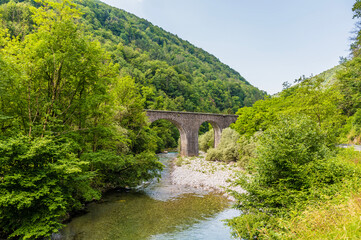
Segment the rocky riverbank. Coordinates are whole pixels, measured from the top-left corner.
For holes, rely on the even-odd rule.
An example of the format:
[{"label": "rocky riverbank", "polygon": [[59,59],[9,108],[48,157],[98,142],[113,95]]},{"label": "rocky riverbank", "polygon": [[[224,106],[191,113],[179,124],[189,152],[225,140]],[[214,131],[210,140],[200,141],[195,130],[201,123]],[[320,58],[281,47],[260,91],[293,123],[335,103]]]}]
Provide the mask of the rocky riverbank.
[{"label": "rocky riverbank", "polygon": [[234,179],[237,172],[242,170],[236,166],[236,164],[220,162],[206,161],[203,153],[198,157],[188,157],[178,158],[174,160],[173,170],[171,174],[171,180],[173,184],[185,185],[210,191],[215,191],[224,193],[229,199],[234,200],[225,190],[229,188],[238,192],[243,192],[244,190],[238,186],[231,186],[232,182],[232,179]]}]

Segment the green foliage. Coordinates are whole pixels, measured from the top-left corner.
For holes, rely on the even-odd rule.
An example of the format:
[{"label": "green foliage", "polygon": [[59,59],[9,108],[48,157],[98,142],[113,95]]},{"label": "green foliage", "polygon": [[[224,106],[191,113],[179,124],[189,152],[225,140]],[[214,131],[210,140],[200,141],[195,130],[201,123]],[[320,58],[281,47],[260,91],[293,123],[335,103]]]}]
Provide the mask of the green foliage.
[{"label": "green foliage", "polygon": [[[3,20],[4,25],[8,30],[10,35],[14,37],[23,38],[29,33],[33,30],[33,22],[31,16],[32,14],[27,3],[16,3],[13,1],[9,1],[9,3],[3,5],[0,9],[0,14]],[[4,4],[1,0],[0,4]]]},{"label": "green foliage", "polygon": [[263,132],[256,132],[253,137],[248,138],[242,135],[238,141],[239,145],[239,159],[237,162],[238,166],[244,169],[247,168],[251,159],[256,157],[257,140]]},{"label": "green foliage", "polygon": [[359,108],[354,115],[348,118],[346,123],[343,127],[341,131],[341,142],[348,143],[356,144],[360,144],[361,142],[361,112]]},{"label": "green foliage", "polygon": [[337,156],[329,161],[336,163],[343,168],[347,168],[351,170],[339,184],[335,184],[333,187],[337,186],[337,193],[320,201],[311,202],[306,205],[304,209],[293,210],[289,216],[280,216],[273,219],[273,225],[278,227],[271,230],[263,229],[260,236],[265,239],[273,239],[275,235],[279,239],[357,239],[360,234],[360,228],[359,226],[361,210],[359,200],[361,177],[360,167],[361,153],[352,149],[339,149]]},{"label": "green foliage", "polygon": [[277,120],[276,111],[282,110],[277,108],[277,103],[283,101],[284,98],[276,97],[274,98],[258,101],[251,107],[246,107],[240,108],[236,114],[239,116],[237,119],[236,123],[233,124],[232,128],[236,130],[239,134],[244,135],[248,137],[252,136],[255,132],[260,131],[264,131]]},{"label": "green foliage", "polygon": [[[353,38],[353,42],[350,48],[351,52],[350,59],[346,59],[342,64],[342,68],[337,74],[338,83],[337,86],[344,97],[343,101],[341,102],[340,106],[346,116],[350,117],[342,130],[341,139],[345,142],[356,143],[360,143],[361,141],[360,127],[357,122],[358,116],[353,116],[358,114],[361,104],[360,96],[361,76],[359,71],[361,64],[360,50],[361,42],[361,37],[360,22],[358,21],[355,26],[355,35]],[[360,18],[361,2],[357,0],[354,5],[352,10],[354,11],[354,18]]]},{"label": "green foliage", "polygon": [[224,162],[237,161],[239,158],[239,146],[236,141],[240,138],[240,135],[234,130],[230,128],[227,128],[222,131],[222,134],[220,142],[217,147],[218,148],[210,148],[207,153],[206,160],[211,161],[226,161]]},{"label": "green foliage", "polygon": [[[361,39],[361,31],[359,21],[355,26],[355,30],[356,36],[353,37],[353,42],[351,45],[351,59],[345,62],[343,65],[344,68],[338,73],[337,77],[339,81],[339,87],[346,98],[343,102],[342,107],[343,111],[349,116],[353,115],[361,105],[359,89],[360,85],[360,74],[358,70],[361,63],[360,53]],[[361,6],[361,1],[357,0],[356,1],[352,9],[354,13],[354,18],[360,18]]]},{"label": "green foliage", "polygon": [[[293,119],[283,119],[276,125],[266,130],[260,138],[257,149],[257,157],[251,160],[249,173],[244,173],[238,178],[237,183],[248,192],[246,193],[235,193],[238,208],[242,210],[243,215],[230,221],[230,225],[236,226],[235,235],[242,233],[241,237],[249,237],[247,228],[252,229],[253,234],[258,235],[263,231],[274,230],[278,226],[270,226],[275,217],[287,216],[291,209],[302,209],[310,201],[315,201],[331,197],[340,190],[345,179],[350,178],[355,175],[355,169],[343,163],[332,157],[334,144],[315,122],[306,117],[300,116]],[[265,213],[267,216],[265,221]]]},{"label": "green foliage", "polygon": [[295,111],[291,109],[287,112],[293,112],[304,114],[308,116],[320,126],[323,130],[328,132],[330,138],[331,137],[338,135],[337,129],[341,127],[345,119],[339,107],[340,104],[343,100],[343,96],[338,90],[336,85],[328,86],[323,86],[324,79],[320,78],[313,78],[311,79],[307,79],[301,83],[296,90],[293,98],[292,99],[294,102],[294,106],[299,111]]},{"label": "green foliage", "polygon": [[361,79],[358,69],[361,64],[361,57],[357,56],[345,63],[345,68],[338,73],[338,77],[340,85],[340,88],[345,98],[341,106],[344,112],[345,113],[350,116],[354,114],[361,106],[360,95],[359,90]]},{"label": "green foliage", "polygon": [[37,138],[33,139],[19,136],[0,142],[0,230],[12,237],[20,237],[23,239],[32,239],[47,236],[56,231],[62,226],[59,221],[63,219],[68,211],[74,209],[78,209],[82,206],[81,201],[88,201],[99,198],[101,194],[90,187],[90,181],[93,175],[89,172],[82,170],[90,164],[85,161],[80,161],[74,153],[73,142],[65,140],[56,140],[53,138]]},{"label": "green foliage", "polygon": [[[28,37],[28,42],[20,41],[30,49],[37,48],[36,54],[23,51],[22,66],[27,66],[27,71],[43,67],[43,75],[32,76],[23,86],[41,84],[39,91],[43,93],[47,82],[54,82],[53,89],[47,89],[50,93],[55,90],[54,104],[50,107],[42,103],[42,98],[32,94],[19,105],[17,111],[24,113],[30,111],[23,106],[29,105],[34,106],[28,119],[21,119],[21,124],[25,126],[23,131],[34,130],[31,124],[35,109],[40,106],[51,108],[44,112],[49,115],[58,114],[63,114],[65,119],[70,115],[78,119],[77,115],[73,114],[77,104],[84,104],[83,108],[90,107],[83,102],[91,102],[87,98],[92,98],[93,104],[92,108],[106,97],[93,99],[92,92],[82,91],[82,87],[98,77],[111,78],[118,73],[123,77],[132,76],[143,98],[144,108],[149,109],[206,112],[222,112],[233,113],[241,106],[249,106],[257,100],[262,98],[266,94],[252,86],[238,73],[222,63],[215,57],[142,19],[119,9],[113,8],[97,0],[61,1],[32,1],[1,1],[0,13],[2,22],[11,36],[23,41]],[[156,131],[160,143],[156,147],[158,151],[165,148],[174,147],[178,137],[178,133],[172,129],[171,137],[167,134],[163,134],[169,126],[157,126]],[[79,92],[74,93],[57,86],[69,86],[77,84]],[[95,46],[98,41],[109,54],[99,53],[99,46]],[[135,148],[144,148],[144,143],[133,141]],[[49,117],[39,116],[39,121],[45,122],[52,121]],[[61,106],[67,110],[70,101],[65,96],[74,97],[69,108],[65,113]],[[88,49],[95,54],[92,58],[87,58]],[[77,74],[78,79],[68,79],[67,76]],[[85,62],[76,62],[83,53]],[[39,37],[47,34],[47,41],[42,41]],[[116,65],[112,66],[108,64],[111,59]],[[22,69],[16,69],[15,73],[21,73]],[[63,76],[58,82],[55,76]],[[101,85],[94,91],[102,91]],[[50,44],[59,43],[55,48]],[[46,79],[47,75],[54,79]],[[66,54],[59,54],[62,50]],[[46,123],[45,129],[50,126]],[[32,33],[39,31],[37,35]],[[26,64],[29,60],[32,64]],[[65,64],[72,62],[70,66]],[[83,122],[81,128],[85,128]],[[20,84],[12,87],[17,88]],[[147,135],[141,138],[146,139]],[[98,79],[98,83],[103,81]]]},{"label": "green foliage", "polygon": [[309,79],[303,79],[301,83],[285,90],[272,98],[258,101],[251,107],[240,108],[237,113],[239,116],[236,122],[232,127],[239,133],[248,138],[258,131],[263,131],[272,126],[281,118],[285,116],[293,116],[306,115],[314,121],[328,134],[330,138],[334,138],[340,134],[340,130],[345,121],[345,119],[339,106],[343,101],[343,96],[334,85],[329,86],[324,85],[324,80],[320,78],[311,78]]},{"label": "green foliage", "polygon": [[207,152],[209,149],[214,147],[214,131],[212,128],[211,130],[207,132],[200,136],[199,137],[199,149],[202,151]]},{"label": "green foliage", "polygon": [[[87,29],[87,25],[83,23],[79,9],[72,1],[51,1],[43,0],[33,4],[36,8],[27,3],[15,3],[11,0],[8,4],[0,6],[1,18],[0,37],[0,162],[0,236],[28,239],[47,237],[61,227],[61,223],[67,216],[68,212],[82,208],[82,202],[100,198],[100,191],[116,187],[135,186],[146,180],[159,176],[159,171],[162,167],[155,157],[157,135],[150,129],[143,109],[146,101],[142,94],[150,89],[144,88],[132,78],[128,76],[119,76],[119,64],[115,64],[111,59],[112,55],[106,51]],[[24,26],[31,26],[22,32],[18,31]],[[20,19],[14,24],[13,18]]]},{"label": "green foliage", "polygon": [[176,139],[178,140],[179,138],[179,131],[175,125],[170,122],[166,120],[157,120],[151,124],[151,129],[156,133],[157,137],[156,141],[157,143],[157,147],[156,152],[162,152],[166,149],[169,148],[176,149],[178,145],[178,141],[176,141]]},{"label": "green foliage", "polygon": [[258,239],[260,235],[260,230],[274,225],[274,219],[265,213],[260,212],[257,214],[249,214],[240,216],[235,218],[230,221],[228,221],[228,225],[233,228],[233,233],[234,237],[238,237],[240,239]]},{"label": "green foliage", "polygon": [[151,179],[155,177],[160,177],[160,171],[163,166],[158,160],[154,153],[149,152],[145,152],[135,155],[120,155],[110,151],[99,151],[97,152],[92,152],[84,154],[83,153],[82,160],[89,162],[89,170],[97,173],[92,183],[95,188],[104,190],[112,188],[125,187],[123,186],[131,187],[135,187],[142,183],[146,179]]}]

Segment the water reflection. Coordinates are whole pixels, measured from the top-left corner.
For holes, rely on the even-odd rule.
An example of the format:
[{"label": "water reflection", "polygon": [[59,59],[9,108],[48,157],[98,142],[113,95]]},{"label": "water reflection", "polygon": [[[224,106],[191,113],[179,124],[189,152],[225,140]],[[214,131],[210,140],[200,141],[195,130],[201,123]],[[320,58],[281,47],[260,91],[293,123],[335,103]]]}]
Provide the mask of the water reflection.
[{"label": "water reflection", "polygon": [[173,154],[161,155],[161,159],[167,167],[162,174],[162,180],[151,184],[143,191],[121,192],[114,192],[106,195],[102,203],[92,203],[87,206],[89,213],[75,218],[62,231],[63,239],[76,240],[80,239],[84,240],[115,239],[217,239],[230,239],[229,229],[221,223],[221,219],[230,218],[239,214],[236,210],[229,209],[230,203],[224,198],[216,194],[207,194],[193,189],[172,185],[169,179],[169,160],[176,156]]}]

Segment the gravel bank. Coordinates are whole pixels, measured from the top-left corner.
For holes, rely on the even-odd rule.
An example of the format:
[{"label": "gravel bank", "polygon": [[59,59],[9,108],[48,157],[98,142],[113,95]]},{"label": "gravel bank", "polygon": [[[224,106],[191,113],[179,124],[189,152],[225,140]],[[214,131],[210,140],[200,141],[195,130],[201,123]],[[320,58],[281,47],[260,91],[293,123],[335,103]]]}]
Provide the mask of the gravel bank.
[{"label": "gravel bank", "polygon": [[185,185],[205,190],[212,191],[223,192],[230,200],[235,200],[225,192],[225,188],[229,188],[236,191],[240,192],[244,192],[244,190],[238,186],[237,187],[231,186],[231,179],[234,179],[236,172],[241,170],[234,164],[228,164],[221,162],[213,162],[204,160],[206,155],[202,154],[198,157],[185,157],[180,160],[175,158],[174,163],[173,170],[171,174],[171,180],[173,184]]}]

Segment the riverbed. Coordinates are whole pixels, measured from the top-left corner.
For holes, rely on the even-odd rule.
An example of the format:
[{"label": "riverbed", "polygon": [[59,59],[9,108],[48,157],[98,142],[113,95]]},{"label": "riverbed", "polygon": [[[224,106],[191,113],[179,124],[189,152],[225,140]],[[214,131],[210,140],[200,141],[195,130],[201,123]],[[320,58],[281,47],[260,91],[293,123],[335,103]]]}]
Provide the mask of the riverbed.
[{"label": "riverbed", "polygon": [[232,239],[229,228],[225,225],[223,220],[231,218],[239,215],[239,211],[231,208],[231,202],[220,194],[184,185],[178,185],[171,182],[171,161],[176,157],[177,153],[159,154],[160,161],[165,165],[160,181],[154,180],[137,189],[128,191],[116,191],[106,194],[101,202],[96,202],[92,203],[87,206],[87,213],[81,216],[73,218],[61,232],[61,239],[68,240],[130,239],[149,239],[153,240],[162,239],[215,239]]}]

